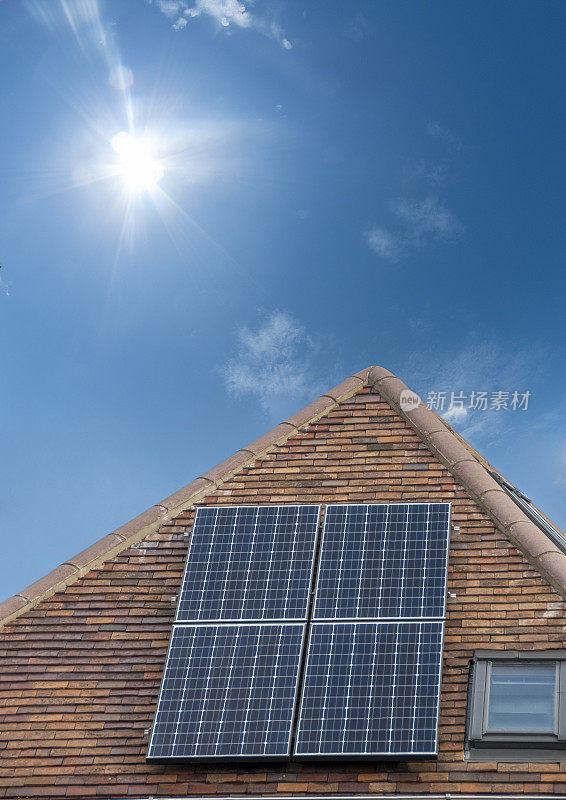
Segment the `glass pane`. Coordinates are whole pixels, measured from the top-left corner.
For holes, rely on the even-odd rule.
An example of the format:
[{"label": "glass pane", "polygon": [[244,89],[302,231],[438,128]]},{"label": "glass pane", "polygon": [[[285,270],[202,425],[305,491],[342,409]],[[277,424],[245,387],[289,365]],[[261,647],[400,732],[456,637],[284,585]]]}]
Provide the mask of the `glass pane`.
[{"label": "glass pane", "polygon": [[490,687],[487,731],[554,733],[555,729],[555,696],[556,666],[554,661],[541,664],[520,664],[516,665],[492,664]]}]

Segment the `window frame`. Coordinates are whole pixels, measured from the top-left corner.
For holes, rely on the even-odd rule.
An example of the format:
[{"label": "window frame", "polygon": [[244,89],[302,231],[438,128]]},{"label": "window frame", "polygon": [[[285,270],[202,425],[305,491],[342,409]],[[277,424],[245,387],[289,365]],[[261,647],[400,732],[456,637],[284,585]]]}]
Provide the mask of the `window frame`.
[{"label": "window frame", "polygon": [[[471,662],[466,739],[466,750],[468,758],[479,756],[479,760],[491,759],[497,749],[497,756],[508,756],[507,761],[524,760],[518,757],[523,750],[523,756],[537,760],[537,754],[550,753],[555,760],[561,760],[559,754],[562,749],[566,761],[566,650],[554,650],[525,652],[509,651],[476,651]],[[499,731],[489,731],[487,727],[487,717],[489,709],[490,679],[493,664],[538,664],[551,661],[555,663],[556,672],[555,685],[555,732],[533,732],[525,730],[513,732]]]}]

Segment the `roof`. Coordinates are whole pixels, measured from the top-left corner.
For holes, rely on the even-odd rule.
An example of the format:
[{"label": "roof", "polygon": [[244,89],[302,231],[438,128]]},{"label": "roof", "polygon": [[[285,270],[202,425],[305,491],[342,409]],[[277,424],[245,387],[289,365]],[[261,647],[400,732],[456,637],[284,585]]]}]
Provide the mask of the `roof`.
[{"label": "roof", "polygon": [[365,387],[378,394],[410,425],[430,450],[446,467],[495,524],[562,596],[566,597],[566,554],[560,546],[563,535],[557,528],[436,413],[429,408],[398,378],[382,367],[371,366],[346,379],[258,439],[240,450],[190,483],[68,560],[0,605],[0,627],[34,607],[40,602],[157,530],[163,525],[220,487],[242,469],[252,464]]}]

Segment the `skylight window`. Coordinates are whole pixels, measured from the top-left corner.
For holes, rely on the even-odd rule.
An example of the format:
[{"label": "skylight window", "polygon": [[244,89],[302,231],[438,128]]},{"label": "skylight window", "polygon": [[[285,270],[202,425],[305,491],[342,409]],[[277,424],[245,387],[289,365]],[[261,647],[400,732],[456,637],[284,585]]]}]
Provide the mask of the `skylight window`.
[{"label": "skylight window", "polygon": [[472,663],[472,675],[468,714],[468,757],[475,760],[530,761],[563,759],[566,748],[566,650],[550,650],[534,652],[478,651]]}]

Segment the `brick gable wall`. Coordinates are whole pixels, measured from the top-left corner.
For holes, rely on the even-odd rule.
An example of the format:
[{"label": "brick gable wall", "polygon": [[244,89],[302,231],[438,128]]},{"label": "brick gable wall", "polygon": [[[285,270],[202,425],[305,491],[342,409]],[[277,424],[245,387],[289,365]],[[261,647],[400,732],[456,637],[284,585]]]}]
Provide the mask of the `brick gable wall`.
[{"label": "brick gable wall", "polygon": [[512,546],[401,418],[380,398],[365,389],[205,498],[204,504],[245,504],[313,502],[453,501],[453,521],[461,530],[452,537],[448,589],[458,595],[448,603],[440,719],[438,758],[429,760],[272,766],[146,765],[147,736],[144,732],[152,722],[174,611],[170,598],[178,593],[193,513],[188,512],[11,623],[0,634],[3,665],[0,677],[0,797],[168,797],[192,795],[343,793],[566,793],[566,764],[464,763],[463,750],[469,660],[475,648],[536,650],[563,647],[565,605],[559,596]]}]

